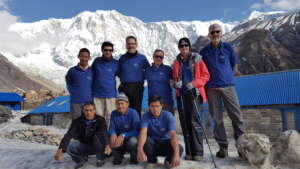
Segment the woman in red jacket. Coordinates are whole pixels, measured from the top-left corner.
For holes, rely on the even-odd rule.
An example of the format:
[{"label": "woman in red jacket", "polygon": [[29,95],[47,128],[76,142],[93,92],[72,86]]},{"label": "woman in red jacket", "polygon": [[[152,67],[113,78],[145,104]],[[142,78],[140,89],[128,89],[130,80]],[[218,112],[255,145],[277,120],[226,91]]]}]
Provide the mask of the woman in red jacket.
[{"label": "woman in red jacket", "polygon": [[203,132],[200,125],[200,112],[197,112],[197,110],[201,110],[200,105],[204,102],[206,102],[206,94],[204,89],[205,83],[209,80],[210,76],[205,64],[202,60],[202,56],[197,53],[190,52],[191,44],[188,38],[181,38],[178,43],[178,47],[180,52],[173,64],[173,74],[174,86],[176,90],[176,95],[180,122],[184,137],[186,153],[186,159],[189,160],[199,161],[203,159]]}]

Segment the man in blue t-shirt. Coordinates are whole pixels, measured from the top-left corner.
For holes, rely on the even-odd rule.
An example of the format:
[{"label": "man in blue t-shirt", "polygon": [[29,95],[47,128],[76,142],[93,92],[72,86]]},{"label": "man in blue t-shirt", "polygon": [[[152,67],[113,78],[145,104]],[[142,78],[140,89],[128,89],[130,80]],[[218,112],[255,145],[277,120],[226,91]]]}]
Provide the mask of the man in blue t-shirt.
[{"label": "man in blue t-shirt", "polygon": [[180,165],[180,157],[183,151],[182,145],[179,145],[177,137],[175,123],[173,115],[169,112],[162,110],[162,101],[160,96],[152,95],[148,99],[149,105],[149,112],[145,113],[142,118],[141,127],[138,145],[138,162],[145,162],[152,163],[157,163],[157,156],[164,156],[166,157],[165,161],[165,165],[172,168]]},{"label": "man in blue t-shirt", "polygon": [[119,92],[122,92],[126,94],[129,99],[130,107],[138,111],[138,112],[141,117],[141,111],[143,95],[144,88],[143,86],[145,78],[145,71],[150,65],[145,55],[138,53],[137,48],[137,41],[136,37],[132,36],[128,36],[126,39],[126,46],[127,50],[126,54],[122,55],[119,60],[119,75],[121,83],[119,87]]},{"label": "man in blue t-shirt", "polygon": [[222,34],[222,30],[221,26],[217,24],[214,24],[209,27],[209,36],[211,43],[209,44],[200,51],[200,55],[201,54],[210,74],[210,79],[205,86],[206,90],[210,113],[214,120],[214,133],[216,141],[219,145],[220,149],[217,153],[216,156],[220,158],[224,158],[228,156],[228,143],[223,121],[222,101],[228,113],[228,115],[232,121],[234,132],[234,137],[236,140],[244,133],[244,129],[242,117],[242,113],[233,82],[234,74],[241,75],[237,68],[237,56],[235,52],[233,47],[229,44],[221,41]]},{"label": "man in blue t-shirt", "polygon": [[110,112],[111,113],[114,109],[115,111],[115,99],[117,94],[116,87],[116,78],[118,71],[118,61],[113,58],[112,53],[114,49],[113,48],[113,44],[110,42],[105,41],[107,42],[103,42],[101,48],[102,52],[102,56],[95,59],[92,65],[93,75],[93,92],[94,102],[96,106],[97,110],[97,114],[103,116],[109,125]]},{"label": "man in blue t-shirt", "polygon": [[129,152],[130,154],[130,163],[133,164],[137,164],[136,150],[137,142],[137,137],[139,133],[140,125],[140,118],[136,110],[129,108],[129,101],[127,97],[124,93],[120,93],[120,94],[116,99],[116,105],[117,109],[112,112],[111,114],[109,130],[110,140],[111,146],[113,150],[113,158],[114,156],[113,163],[114,165],[118,165],[122,163],[123,156],[125,152]]},{"label": "man in blue t-shirt", "polygon": [[83,103],[92,101],[92,80],[93,74],[92,70],[89,66],[90,55],[90,51],[86,48],[81,48],[78,55],[79,61],[78,65],[75,66],[69,69],[65,78],[66,82],[67,88],[70,94],[70,110],[71,116],[73,120],[81,116],[81,112]]}]

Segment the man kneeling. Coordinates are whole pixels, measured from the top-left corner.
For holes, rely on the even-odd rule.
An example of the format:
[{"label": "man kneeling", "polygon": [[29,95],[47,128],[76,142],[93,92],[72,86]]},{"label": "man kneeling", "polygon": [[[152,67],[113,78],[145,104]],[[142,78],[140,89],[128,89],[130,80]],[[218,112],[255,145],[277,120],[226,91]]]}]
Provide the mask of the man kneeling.
[{"label": "man kneeling", "polygon": [[[83,112],[82,116],[74,120],[71,125],[68,131],[64,136],[62,140],[55,156],[55,160],[60,160],[64,152],[68,153],[76,163],[75,169],[81,168],[88,159],[88,155],[92,155],[96,154],[97,160],[96,166],[101,167],[104,163],[104,154],[111,155],[111,150],[109,146],[109,142],[107,132],[107,128],[105,120],[103,117],[96,115],[96,109],[94,103],[89,102],[84,104],[82,108]],[[77,139],[75,140],[70,143],[71,139]]]},{"label": "man kneeling", "polygon": [[126,95],[122,93],[116,98],[116,104],[117,110],[116,110],[111,113],[109,130],[111,147],[113,148],[113,158],[114,156],[113,163],[114,165],[118,165],[122,163],[123,156],[125,152],[129,152],[130,154],[130,164],[137,164],[136,150],[137,144],[137,137],[139,132],[140,126],[140,118],[136,110],[129,108],[129,101]]},{"label": "man kneeling", "polygon": [[138,146],[138,161],[140,162],[157,163],[157,156],[165,156],[165,165],[169,168],[173,168],[180,165],[180,157],[183,151],[182,146],[178,144],[174,119],[173,115],[169,112],[162,110],[163,105],[162,104],[161,97],[159,96],[151,95],[148,100],[149,104],[149,112],[145,113],[142,118],[141,127]]}]

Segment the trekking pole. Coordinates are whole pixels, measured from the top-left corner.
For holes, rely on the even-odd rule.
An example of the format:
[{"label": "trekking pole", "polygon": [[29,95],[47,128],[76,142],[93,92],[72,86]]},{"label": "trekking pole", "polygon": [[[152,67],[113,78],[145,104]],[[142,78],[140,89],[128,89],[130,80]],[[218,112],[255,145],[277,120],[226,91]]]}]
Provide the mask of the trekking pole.
[{"label": "trekking pole", "polygon": [[190,142],[190,137],[187,126],[186,121],[184,106],[183,98],[181,94],[180,92],[180,99],[182,111],[180,114],[181,114],[183,122],[183,126],[181,126],[185,129],[183,129],[185,132],[185,134],[184,134],[186,138],[186,143],[185,143],[187,146],[188,151],[185,152],[187,153],[186,154],[188,153],[186,152],[189,152],[190,153],[189,156],[191,156],[191,149]]},{"label": "trekking pole", "polygon": [[199,110],[196,100],[196,99],[193,92],[191,91],[193,90],[190,90],[192,97],[193,103],[196,108],[196,110],[198,114],[200,125],[201,129],[202,128],[204,135],[206,141],[209,149],[212,160],[212,164],[213,163],[215,168],[218,168],[215,161],[211,148],[209,142],[208,137],[206,133],[206,131],[204,127],[201,122],[200,115],[199,113],[201,113]]}]

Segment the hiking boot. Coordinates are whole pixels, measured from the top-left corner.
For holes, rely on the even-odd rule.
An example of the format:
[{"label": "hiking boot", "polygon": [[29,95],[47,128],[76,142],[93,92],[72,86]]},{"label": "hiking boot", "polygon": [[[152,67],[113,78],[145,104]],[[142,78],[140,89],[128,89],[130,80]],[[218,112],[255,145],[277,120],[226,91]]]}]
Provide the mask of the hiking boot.
[{"label": "hiking boot", "polygon": [[193,160],[196,161],[202,161],[203,160],[203,156],[199,155],[195,155],[197,156],[193,156]]},{"label": "hiking boot", "polygon": [[216,153],[216,157],[220,158],[224,158],[228,157],[228,148],[226,147],[220,147],[219,151]]},{"label": "hiking boot", "polygon": [[74,168],[75,169],[79,169],[84,166],[84,165],[86,162],[87,161],[83,160],[77,163],[76,164]]},{"label": "hiking boot", "polygon": [[193,160],[193,157],[191,155],[187,155],[183,158],[186,160]]},{"label": "hiking boot", "polygon": [[98,167],[102,167],[105,163],[105,161],[103,160],[97,160],[96,163],[97,168]]}]

